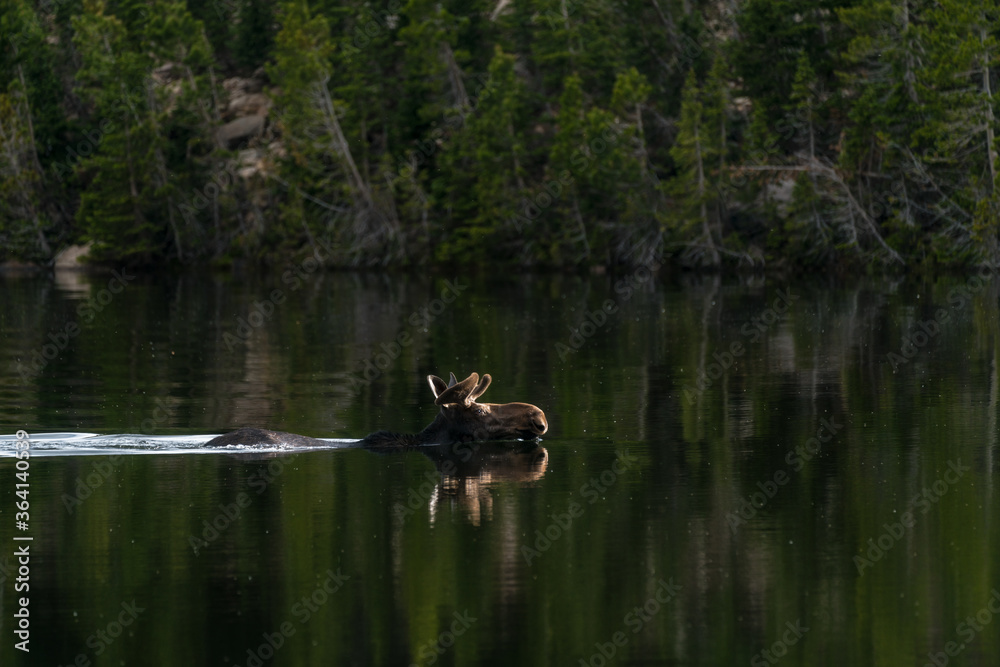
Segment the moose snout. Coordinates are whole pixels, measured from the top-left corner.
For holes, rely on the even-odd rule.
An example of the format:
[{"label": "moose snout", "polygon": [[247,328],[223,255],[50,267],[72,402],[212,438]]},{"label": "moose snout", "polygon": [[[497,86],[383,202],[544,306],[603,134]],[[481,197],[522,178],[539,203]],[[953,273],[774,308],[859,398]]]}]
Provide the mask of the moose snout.
[{"label": "moose snout", "polygon": [[540,412],[531,419],[532,430],[538,435],[545,434],[548,428],[547,422],[543,414]]}]

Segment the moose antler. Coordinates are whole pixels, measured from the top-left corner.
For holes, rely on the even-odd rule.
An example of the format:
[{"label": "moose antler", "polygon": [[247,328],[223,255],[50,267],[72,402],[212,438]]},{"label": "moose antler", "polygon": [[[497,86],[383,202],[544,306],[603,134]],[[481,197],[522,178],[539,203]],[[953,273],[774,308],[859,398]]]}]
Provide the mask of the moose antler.
[{"label": "moose antler", "polygon": [[484,374],[480,380],[479,374],[474,372],[468,377],[459,383],[453,373],[450,374],[450,383],[446,385],[442,379],[433,375],[428,375],[428,382],[436,398],[435,404],[439,406],[447,404],[462,404],[468,407],[485,392],[491,382],[490,374]]}]

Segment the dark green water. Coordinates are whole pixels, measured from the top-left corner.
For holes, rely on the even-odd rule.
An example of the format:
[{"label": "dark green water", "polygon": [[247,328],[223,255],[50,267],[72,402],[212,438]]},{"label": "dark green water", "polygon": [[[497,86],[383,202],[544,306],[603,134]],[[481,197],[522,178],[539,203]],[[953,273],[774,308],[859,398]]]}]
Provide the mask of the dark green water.
[{"label": "dark green water", "polygon": [[[487,281],[447,274],[433,277],[303,273],[222,280],[211,276],[0,278],[0,433],[69,431],[157,436],[157,440],[103,438],[103,450],[41,444],[30,461],[30,527],[16,531],[14,442],[0,443],[0,631],[0,664],[7,665],[873,665],[996,665],[1000,659],[1000,527],[997,522],[998,299],[996,281],[862,282],[851,286],[696,278],[517,276]],[[375,429],[417,431],[435,416],[426,374],[490,372],[495,381],[482,400],[531,402],[545,409],[551,429],[541,442],[384,455],[347,448],[256,455],[190,450],[205,435],[253,424],[320,437],[356,439]],[[30,654],[15,650],[18,606],[16,548],[30,543]]]}]

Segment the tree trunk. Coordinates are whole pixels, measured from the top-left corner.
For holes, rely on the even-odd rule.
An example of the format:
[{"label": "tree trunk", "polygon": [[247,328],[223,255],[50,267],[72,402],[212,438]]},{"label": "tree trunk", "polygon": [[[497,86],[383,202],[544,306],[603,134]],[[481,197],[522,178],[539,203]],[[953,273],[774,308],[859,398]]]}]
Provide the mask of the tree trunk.
[{"label": "tree trunk", "polygon": [[317,82],[316,89],[321,105],[325,124],[334,144],[335,151],[340,155],[348,169],[351,178],[354,191],[359,195],[365,205],[372,210],[376,209],[370,187],[360,172],[355,162],[348,143],[340,125],[327,85],[329,79],[325,78],[322,82]]},{"label": "tree trunk", "polygon": [[709,265],[714,266],[720,265],[720,256],[715,244],[708,215],[706,196],[706,187],[703,160],[698,127],[695,123],[694,133],[697,176],[697,192],[700,205],[700,211],[703,224],[703,235],[709,254]]},{"label": "tree trunk", "polygon": [[642,104],[636,104],[636,111],[635,109],[637,133],[639,141],[640,155],[640,164],[641,176],[645,182],[648,172],[648,157],[644,134],[644,128],[642,116]]},{"label": "tree trunk", "polygon": [[[31,112],[30,101],[27,97],[27,89],[21,65],[19,64],[17,68],[23,98],[23,102],[26,108],[25,119],[28,131],[27,136],[29,147],[29,155],[32,161],[32,165],[38,174],[44,185],[44,171],[40,163],[34,138],[33,121]],[[16,55],[16,46],[15,48],[15,57]]]},{"label": "tree trunk", "polygon": [[574,191],[573,200],[573,206],[574,212],[579,228],[584,250],[580,261],[587,260],[590,256],[590,248],[586,228],[579,207],[578,197]]},{"label": "tree trunk", "polygon": [[908,96],[914,104],[919,104],[919,99],[916,90],[916,66],[914,62],[912,51],[906,41],[908,37],[909,27],[909,11],[908,4],[909,0],[902,0],[902,28],[900,33],[904,43],[905,55],[905,65],[906,69],[903,76]]},{"label": "tree trunk", "polygon": [[442,50],[448,71],[449,79],[456,106],[461,109],[463,114],[469,109],[470,105],[468,95],[462,77],[461,71],[455,59],[453,50],[447,42],[442,42]]},{"label": "tree trunk", "polygon": [[8,180],[18,185],[17,193],[23,201],[23,214],[26,219],[30,220],[37,237],[40,248],[46,257],[50,257],[52,252],[43,231],[33,199],[34,195],[32,184],[34,178],[24,173],[28,170],[22,166],[21,155],[23,151],[19,137],[21,132],[16,123],[18,117],[15,112],[15,122],[10,125],[9,135],[2,124],[4,119],[0,118],[0,147],[6,155],[6,160],[12,169],[12,177]]},{"label": "tree trunk", "polygon": [[671,17],[665,14],[657,0],[651,0],[654,7],[665,27],[672,41],[677,42],[678,40],[678,30]]},{"label": "tree trunk", "polygon": [[[157,141],[160,137],[160,128],[157,118],[157,104],[152,86],[147,83],[147,103],[149,107],[151,124],[153,130],[155,143],[154,154],[158,184],[160,188],[166,188],[169,183],[169,175],[163,153]],[[180,233],[176,221],[173,195],[167,194],[168,221],[173,235],[179,261],[184,262],[184,256]],[[192,87],[195,84],[191,79]]]},{"label": "tree trunk", "polygon": [[994,132],[993,128],[994,116],[992,106],[989,60],[988,54],[985,49],[987,35],[985,27],[980,27],[980,38],[985,50],[982,55],[983,61],[982,84],[986,99],[986,121],[985,125],[986,133],[986,146],[990,172],[991,192],[994,190],[996,181],[996,167],[997,157],[994,142]]},{"label": "tree trunk", "polygon": [[575,50],[572,41],[572,35],[567,0],[561,0],[560,4],[561,14],[564,22],[564,26],[567,34],[567,50],[570,55],[575,55]]},{"label": "tree trunk", "polygon": [[512,122],[508,122],[508,131],[511,143],[511,152],[515,176],[520,193],[527,189],[522,176],[522,171],[520,161],[516,149],[516,134],[515,134]]},{"label": "tree trunk", "polygon": [[[20,85],[20,97],[25,109],[23,113],[25,124],[27,128],[26,139],[28,155],[40,184],[44,187],[44,171],[40,163],[34,137],[33,123],[30,102],[27,96],[27,88],[22,68],[19,63],[16,68]],[[26,183],[23,194],[29,215],[36,233],[39,245],[45,257],[52,257],[52,251],[44,233],[33,198],[30,185]],[[12,39],[12,46],[15,58],[17,55],[17,44]],[[16,138],[19,133],[15,127],[11,138]]]},{"label": "tree trunk", "polygon": [[132,154],[132,134],[130,130],[130,124],[126,116],[124,127],[125,145],[125,160],[128,173],[129,191],[130,197],[132,202],[133,214],[136,220],[142,222],[144,218],[139,200],[139,193],[136,179],[135,166]]}]

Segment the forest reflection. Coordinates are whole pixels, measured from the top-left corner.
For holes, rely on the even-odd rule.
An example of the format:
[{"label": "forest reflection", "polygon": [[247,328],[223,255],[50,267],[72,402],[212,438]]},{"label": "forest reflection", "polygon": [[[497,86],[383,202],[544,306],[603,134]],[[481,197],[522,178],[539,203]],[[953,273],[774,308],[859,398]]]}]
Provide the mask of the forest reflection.
[{"label": "forest reflection", "polygon": [[[247,315],[280,281],[187,275],[136,278],[89,323],[76,310],[106,287],[108,278],[77,277],[71,290],[43,279],[1,279],[0,364],[15,369],[0,379],[0,417],[6,432],[71,430],[179,438],[253,425],[349,441],[381,428],[414,433],[436,414],[427,374],[490,372],[492,401],[526,400],[544,409],[550,428],[542,439],[374,452],[352,447],[270,454],[256,461],[223,453],[40,457],[31,492],[52,557],[37,572],[48,591],[38,617],[67,638],[44,649],[54,665],[71,661],[105,611],[135,598],[157,622],[136,621],[134,638],[109,647],[111,660],[129,660],[143,645],[177,660],[243,655],[287,620],[301,633],[285,638],[282,661],[410,665],[461,617],[473,619],[440,659],[462,664],[596,663],[613,646],[616,660],[686,665],[760,662],[784,652],[786,664],[923,665],[955,641],[966,664],[988,664],[1000,648],[996,635],[961,624],[987,606],[1000,579],[994,556],[1000,546],[995,483],[999,340],[996,284],[962,278],[776,282],[758,278],[659,274],[639,284],[620,275],[428,276],[328,273],[286,292],[270,318],[253,327]],[[329,578],[328,571],[351,577],[303,626],[289,610]],[[16,367],[72,322],[81,330],[36,373],[18,374]],[[63,500],[103,461],[109,473],[69,512]],[[427,323],[422,310],[440,296],[447,280],[469,287]],[[253,328],[231,351],[222,338],[238,329],[241,317]],[[190,633],[191,646],[172,641],[178,632]],[[10,458],[1,458],[0,475],[9,475]],[[5,487],[0,512],[14,502]]]}]

